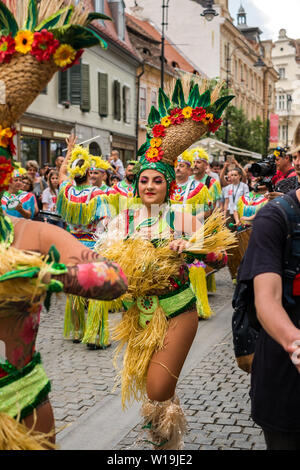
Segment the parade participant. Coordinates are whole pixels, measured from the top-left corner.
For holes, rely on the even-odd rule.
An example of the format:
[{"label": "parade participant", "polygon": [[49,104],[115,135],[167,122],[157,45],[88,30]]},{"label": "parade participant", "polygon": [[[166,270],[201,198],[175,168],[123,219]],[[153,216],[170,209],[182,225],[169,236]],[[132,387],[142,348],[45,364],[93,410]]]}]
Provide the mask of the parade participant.
[{"label": "parade participant", "polygon": [[90,182],[92,186],[97,187],[106,194],[110,189],[110,187],[106,185],[103,179],[106,171],[107,171],[111,168],[110,164],[101,157],[97,156],[91,156],[89,175],[90,175]]},{"label": "parade participant", "polygon": [[[0,450],[27,450],[49,448],[48,434],[54,435],[54,423],[52,410],[47,397],[50,390],[50,385],[42,365],[40,356],[35,351],[35,342],[38,329],[41,306],[47,292],[45,303],[49,307],[49,293],[63,290],[67,293],[98,299],[114,299],[126,291],[126,279],[117,265],[104,260],[86,248],[67,232],[56,227],[19,218],[0,215],[0,250],[0,338],[1,352],[0,375]],[[91,31],[88,26],[93,19],[106,17],[95,14],[91,17],[81,3],[75,5],[69,1],[67,6],[63,0],[45,0],[25,2],[6,1],[0,1],[1,17],[6,19],[5,30],[1,30],[1,43],[4,47],[1,53],[0,82],[5,85],[6,97],[0,104],[0,192],[7,190],[13,176],[15,148],[13,138],[16,133],[13,126],[58,70],[74,64],[82,52],[81,45],[88,47],[103,43],[95,31]],[[24,424],[18,423],[20,419],[24,419]],[[21,21],[19,26],[16,17]]]},{"label": "parade participant", "polygon": [[[107,222],[107,218],[110,214],[107,202],[100,197],[105,193],[97,187],[89,185],[90,173],[91,157],[86,149],[76,144],[77,136],[71,135],[67,142],[68,149],[66,158],[64,163],[61,167],[59,176],[60,186],[57,201],[57,212],[68,225],[71,234],[87,247],[93,249],[95,244],[94,235],[97,228],[103,227]],[[64,334],[67,339],[72,334],[74,343],[79,343],[83,339],[85,328],[85,311],[86,301],[78,297],[68,296],[66,304]]]},{"label": "parade participant", "polygon": [[[211,102],[210,92],[201,97],[198,86],[194,86],[189,97],[185,102],[181,81],[177,80],[173,97],[174,101],[180,96],[182,109],[173,107],[167,95],[160,89],[159,96],[159,110],[152,111],[148,121],[151,128],[148,139],[139,152],[140,159],[134,170],[136,175],[135,194],[141,201],[141,206],[124,211],[108,225],[107,234],[102,234],[96,247],[111,258],[120,262],[129,280],[129,290],[123,301],[126,311],[114,331],[114,339],[119,341],[117,353],[126,345],[122,374],[122,405],[133,398],[145,400],[142,409],[145,426],[149,431],[151,442],[155,449],[182,449],[185,419],[175,392],[177,381],[197,330],[197,317],[194,294],[190,287],[187,264],[181,252],[193,250],[193,240],[198,240],[197,218],[182,211],[176,211],[173,205],[169,204],[175,185],[174,164],[177,156],[210,129],[216,130],[221,123],[217,110]],[[224,229],[218,224],[224,219],[214,216],[207,220],[205,228],[200,223],[200,233],[207,232],[214,240],[213,225],[220,236]],[[231,233],[226,228],[226,235],[220,237],[218,247],[222,251],[224,242]],[[204,97],[212,112],[208,114],[203,107],[197,107]],[[185,104],[194,103],[195,109]],[[170,115],[165,115],[166,109],[170,109]],[[187,241],[197,231],[195,238]],[[205,235],[203,249],[205,253]]]},{"label": "parade participant", "polygon": [[293,163],[297,176],[297,182],[295,182],[295,187],[292,189],[298,189],[300,185],[300,123],[299,123],[296,130],[294,137],[293,143],[293,147],[291,148],[290,153],[292,156]]},{"label": "parade participant", "polygon": [[[82,343],[87,344],[87,348],[91,350],[107,349],[111,345],[109,341],[109,333],[108,312],[103,310],[97,301],[89,300],[87,315],[85,326],[85,331]],[[104,193],[108,194],[111,189],[103,183],[103,174],[111,168],[110,164],[98,156],[91,156],[90,159],[89,180],[92,185],[97,187]]]},{"label": "parade participant", "polygon": [[128,197],[133,197],[134,190],[133,185],[134,178],[135,176],[133,173],[133,169],[135,165],[136,161],[129,161],[127,164],[125,171],[125,178],[121,181],[114,185],[114,190],[115,190],[120,193],[121,196]]},{"label": "parade participant", "polygon": [[9,185],[8,190],[3,193],[1,201],[2,209],[6,214],[19,218],[33,219],[35,213],[35,209],[36,203],[35,198],[33,194],[29,192],[25,192],[23,189],[23,183],[22,178],[26,171],[22,168],[14,170],[12,179]]},{"label": "parade participant", "polygon": [[183,205],[186,210],[191,212],[193,215],[204,216],[204,213],[209,213],[211,202],[207,186],[202,183],[198,184],[195,181],[192,177],[193,159],[191,152],[187,150],[177,158],[175,163],[176,185],[173,195],[171,197],[171,203]]},{"label": "parade participant", "polygon": [[236,226],[251,226],[254,219],[257,213],[269,200],[265,197],[265,186],[260,187],[258,182],[255,177],[252,181],[253,186],[253,190],[246,194],[240,197],[237,203],[237,209],[234,213],[234,217]]},{"label": "parade participant", "polygon": [[[194,161],[192,151],[187,150],[180,155],[175,163],[176,187],[171,201],[175,204],[182,204],[184,209],[188,210],[194,206],[193,213],[203,217],[205,213],[209,213],[211,201],[207,186],[202,182],[198,184],[192,177]],[[206,319],[211,317],[213,313],[209,304],[208,297],[206,275],[205,270],[205,266],[203,262],[196,261],[189,266],[189,275],[197,300],[196,305],[199,319]]]},{"label": "parade participant", "polygon": [[191,150],[194,162],[193,172],[194,176],[194,180],[196,184],[204,184],[208,188],[211,200],[214,208],[218,203],[221,199],[222,193],[221,187],[219,181],[212,177],[207,174],[207,171],[209,163],[209,157],[207,153],[204,149],[200,147],[201,148],[194,148]]}]

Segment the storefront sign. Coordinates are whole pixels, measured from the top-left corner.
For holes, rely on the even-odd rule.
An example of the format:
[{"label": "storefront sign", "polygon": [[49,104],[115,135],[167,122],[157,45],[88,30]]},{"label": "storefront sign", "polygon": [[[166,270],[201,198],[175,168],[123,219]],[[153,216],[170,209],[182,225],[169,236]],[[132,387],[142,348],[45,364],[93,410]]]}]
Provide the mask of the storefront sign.
[{"label": "storefront sign", "polygon": [[43,134],[43,130],[41,129],[29,127],[22,126],[22,133],[32,134],[41,135]]},{"label": "storefront sign", "polygon": [[57,132],[53,132],[53,137],[58,138],[65,139],[70,137],[70,135],[65,133]]}]

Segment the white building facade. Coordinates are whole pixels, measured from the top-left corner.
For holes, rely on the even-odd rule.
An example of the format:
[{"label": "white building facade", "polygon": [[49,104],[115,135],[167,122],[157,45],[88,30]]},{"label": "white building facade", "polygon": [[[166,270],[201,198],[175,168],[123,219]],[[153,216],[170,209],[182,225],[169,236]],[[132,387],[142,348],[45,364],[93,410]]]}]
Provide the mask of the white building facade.
[{"label": "white building facade", "polygon": [[282,146],[291,146],[294,134],[297,126],[300,121],[300,61],[298,41],[288,38],[286,29],[280,29],[279,34],[278,41],[275,41],[272,53],[272,58],[274,66],[277,70],[280,78],[276,85],[276,112],[279,116],[279,130],[278,134],[279,140],[278,144]]}]

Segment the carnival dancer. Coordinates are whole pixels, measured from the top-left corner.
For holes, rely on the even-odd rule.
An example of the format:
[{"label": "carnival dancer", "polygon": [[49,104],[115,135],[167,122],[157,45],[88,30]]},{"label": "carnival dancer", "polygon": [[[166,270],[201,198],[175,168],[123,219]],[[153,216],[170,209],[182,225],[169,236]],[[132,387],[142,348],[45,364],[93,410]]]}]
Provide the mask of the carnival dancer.
[{"label": "carnival dancer", "polygon": [[[61,166],[59,175],[60,187],[57,200],[57,212],[68,225],[71,234],[87,247],[93,249],[95,244],[94,235],[97,228],[104,227],[110,214],[107,202],[102,197],[105,193],[95,186],[89,185],[91,159],[88,150],[76,144],[77,136],[71,135],[67,142],[68,149],[65,163]],[[84,335],[85,327],[85,313],[86,303],[85,299],[68,295],[66,305],[64,331],[64,337],[69,338],[72,333],[74,343],[80,343]],[[91,344],[91,348],[94,348],[94,344]]]},{"label": "carnival dancer", "polygon": [[211,200],[212,200],[213,208],[215,208],[222,197],[222,191],[221,186],[219,181],[212,177],[207,174],[207,171],[209,163],[209,157],[206,151],[202,147],[192,148],[191,152],[193,157],[193,170],[194,180],[196,184],[204,184],[208,188]]},{"label": "carnival dancer", "polygon": [[[8,216],[1,213],[0,218],[0,376],[0,450],[29,450],[50,448],[49,433],[54,438],[54,424],[53,413],[47,397],[50,390],[50,384],[43,368],[39,354],[34,351],[41,307],[43,300],[49,308],[49,293],[63,290],[67,293],[98,299],[114,299],[126,291],[126,279],[118,266],[103,259],[80,243],[66,231],[51,225]],[[107,19],[104,15],[96,14],[90,15],[81,2],[77,5],[62,0],[18,2],[8,0],[0,3],[0,16],[5,19],[5,29],[1,29],[0,80],[5,86],[5,101],[0,101],[0,193],[8,188],[13,177],[15,148],[13,139],[16,132],[12,126],[22,115],[51,79],[56,72],[74,64],[82,53],[81,46],[88,47],[104,43],[95,30],[89,30],[89,23],[95,19]]]},{"label": "carnival dancer", "polygon": [[[197,183],[192,176],[194,165],[193,151],[187,150],[177,158],[175,165],[176,187],[170,201],[174,204],[182,204],[183,210],[190,212],[199,217],[204,217],[209,214],[212,203],[207,186],[201,182]],[[199,319],[205,319],[210,318],[213,313],[209,304],[207,288],[207,284],[205,268],[203,261],[194,261],[190,266],[190,277],[197,300],[197,310]]]},{"label": "carnival dancer", "polygon": [[105,172],[111,169],[111,165],[101,157],[99,156],[91,156],[90,161],[90,171],[89,169],[90,180],[89,180],[91,185],[98,188],[105,193],[109,192],[112,189],[104,182],[104,178]]},{"label": "carnival dancer", "polygon": [[[105,349],[111,346],[109,339],[109,332],[108,311],[104,311],[101,304],[97,301],[89,300],[84,336],[81,343],[87,344],[88,349],[92,350]],[[110,187],[103,183],[103,176],[105,172],[111,168],[110,164],[101,157],[97,156],[90,156],[89,181],[93,187],[97,187],[107,195],[111,191]]]},{"label": "carnival dancer", "polygon": [[237,209],[234,213],[235,222],[237,226],[251,226],[254,219],[258,211],[268,202],[268,198],[264,195],[266,190],[265,186],[259,187],[259,181],[253,180],[253,190],[246,194],[240,197],[237,203]]},{"label": "carnival dancer", "polygon": [[4,192],[1,200],[2,210],[6,212],[7,214],[18,218],[33,219],[35,212],[35,198],[32,193],[23,191],[23,184],[22,177],[26,174],[26,170],[22,168],[19,168],[14,170],[12,179],[8,187],[7,191]]},{"label": "carnival dancer", "polygon": [[[100,237],[96,246],[103,254],[120,263],[129,281],[128,295],[123,297],[123,304],[126,310],[119,324],[115,327],[113,338],[119,341],[117,354],[126,346],[121,376],[123,405],[134,398],[144,400],[142,411],[145,425],[150,435],[150,441],[155,449],[182,449],[185,426],[185,418],[175,391],[179,375],[196,333],[198,320],[195,305],[196,299],[190,285],[186,256],[181,253],[188,251],[193,254],[193,244],[198,238],[200,233],[204,236],[201,245],[205,254],[206,232],[211,240],[218,234],[218,242],[209,249],[223,251],[232,234],[224,226],[223,218],[213,214],[203,227],[196,217],[177,210],[169,203],[175,188],[175,177],[174,164],[177,156],[202,136],[210,128],[206,123],[206,109],[197,105],[205,101],[210,108],[215,130],[221,123],[218,104],[223,102],[222,111],[226,107],[224,99],[215,106],[208,91],[200,96],[198,85],[194,86],[188,98],[184,98],[182,83],[177,80],[172,103],[163,91],[159,92],[159,111],[152,109],[148,122],[151,128],[147,141],[139,152],[140,160],[136,165],[135,195],[141,199],[140,208],[131,208],[123,212],[108,225],[107,230]],[[197,224],[201,226],[197,232]]]}]

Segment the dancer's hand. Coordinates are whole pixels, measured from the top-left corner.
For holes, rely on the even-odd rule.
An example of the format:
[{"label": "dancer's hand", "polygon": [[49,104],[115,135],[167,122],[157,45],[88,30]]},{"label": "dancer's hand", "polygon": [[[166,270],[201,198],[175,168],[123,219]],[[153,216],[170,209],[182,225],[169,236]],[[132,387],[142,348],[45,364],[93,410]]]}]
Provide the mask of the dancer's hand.
[{"label": "dancer's hand", "polygon": [[179,253],[182,253],[186,248],[188,244],[188,243],[186,240],[182,239],[177,239],[170,242],[169,247],[170,249]]}]

